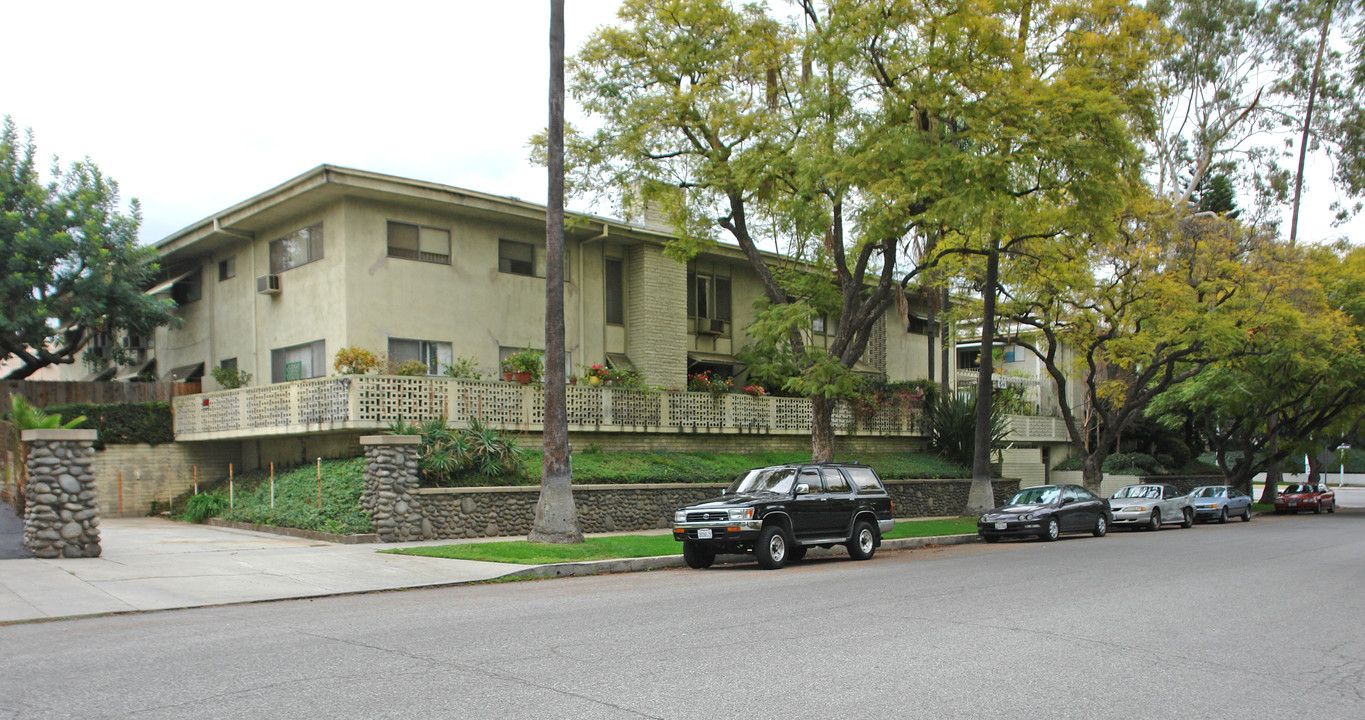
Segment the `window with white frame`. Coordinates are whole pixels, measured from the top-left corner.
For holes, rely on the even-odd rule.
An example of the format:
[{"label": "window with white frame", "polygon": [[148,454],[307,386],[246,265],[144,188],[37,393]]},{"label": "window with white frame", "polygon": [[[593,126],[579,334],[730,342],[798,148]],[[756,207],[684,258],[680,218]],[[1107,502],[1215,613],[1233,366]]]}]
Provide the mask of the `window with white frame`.
[{"label": "window with white frame", "polygon": [[401,365],[406,362],[417,361],[427,365],[427,375],[440,375],[452,362],[452,343],[445,342],[411,339],[390,338],[388,344],[389,359],[395,364]]},{"label": "window with white frame", "polygon": [[272,241],[269,246],[271,274],[278,274],[285,271],[323,258],[323,223],[317,223]]},{"label": "window with white frame", "polygon": [[387,252],[388,256],[441,264],[451,264],[451,239],[449,230],[394,221],[387,221]]}]

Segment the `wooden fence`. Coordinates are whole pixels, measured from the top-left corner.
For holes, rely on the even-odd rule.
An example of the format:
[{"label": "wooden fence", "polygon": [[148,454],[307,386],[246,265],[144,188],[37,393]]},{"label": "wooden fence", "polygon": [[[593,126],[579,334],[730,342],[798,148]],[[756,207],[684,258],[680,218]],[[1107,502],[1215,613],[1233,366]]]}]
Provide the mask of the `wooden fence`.
[{"label": "wooden fence", "polygon": [[198,382],[80,382],[0,380],[0,413],[7,412],[13,395],[23,396],[36,408],[77,403],[98,404],[123,403],[164,402],[170,403],[175,397],[200,393],[203,386]]}]

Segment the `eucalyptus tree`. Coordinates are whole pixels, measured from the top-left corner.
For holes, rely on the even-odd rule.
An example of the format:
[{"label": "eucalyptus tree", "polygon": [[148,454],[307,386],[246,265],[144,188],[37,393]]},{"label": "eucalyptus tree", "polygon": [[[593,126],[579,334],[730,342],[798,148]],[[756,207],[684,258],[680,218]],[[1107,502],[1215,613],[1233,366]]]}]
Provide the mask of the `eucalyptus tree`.
[{"label": "eucalyptus tree", "polygon": [[[1281,124],[1297,131],[1297,154],[1292,193],[1289,243],[1296,243],[1306,160],[1310,150],[1325,150],[1334,161],[1332,180],[1336,186],[1357,201],[1350,205],[1333,203],[1340,221],[1360,211],[1359,198],[1365,197],[1365,118],[1365,4],[1358,0],[1286,0],[1280,5],[1283,30],[1278,39],[1279,79],[1273,89],[1289,106]],[[1340,43],[1331,43],[1333,32],[1341,33]]]}]

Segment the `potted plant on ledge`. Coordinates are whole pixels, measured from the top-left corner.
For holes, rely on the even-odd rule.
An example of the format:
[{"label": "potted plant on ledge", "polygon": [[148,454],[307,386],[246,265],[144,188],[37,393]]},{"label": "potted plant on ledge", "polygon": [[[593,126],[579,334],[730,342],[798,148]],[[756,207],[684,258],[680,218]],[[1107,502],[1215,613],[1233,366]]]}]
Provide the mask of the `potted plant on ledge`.
[{"label": "potted plant on ledge", "polygon": [[509,354],[504,361],[504,366],[509,366],[517,382],[523,384],[539,381],[542,373],[542,353],[537,350],[526,349]]}]

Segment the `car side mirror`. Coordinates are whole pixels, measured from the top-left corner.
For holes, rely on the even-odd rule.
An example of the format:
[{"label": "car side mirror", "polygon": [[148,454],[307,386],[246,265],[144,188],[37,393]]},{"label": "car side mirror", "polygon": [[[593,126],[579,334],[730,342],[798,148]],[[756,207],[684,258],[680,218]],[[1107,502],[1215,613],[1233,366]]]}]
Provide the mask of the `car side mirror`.
[{"label": "car side mirror", "polygon": [[809,494],[810,490],[809,485],[805,483],[800,483],[795,486],[795,494],[798,495]]},{"label": "car side mirror", "polygon": [[1061,505],[1067,505],[1075,502],[1075,498],[1063,498],[1061,501]]}]

